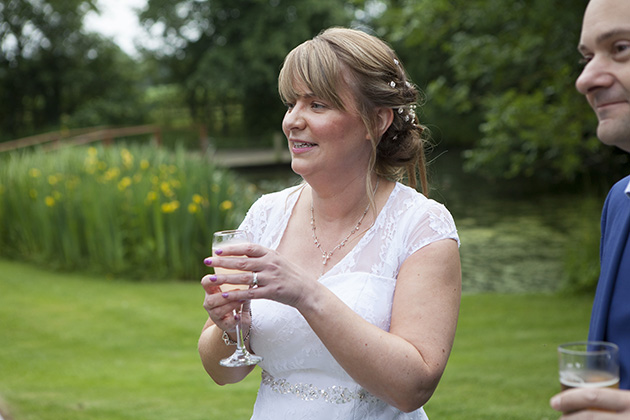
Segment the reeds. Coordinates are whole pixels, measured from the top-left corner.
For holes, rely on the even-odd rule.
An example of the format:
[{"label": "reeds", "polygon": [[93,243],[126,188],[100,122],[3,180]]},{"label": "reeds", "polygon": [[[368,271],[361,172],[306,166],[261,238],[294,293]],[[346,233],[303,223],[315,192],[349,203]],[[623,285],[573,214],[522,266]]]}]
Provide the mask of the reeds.
[{"label": "reeds", "polygon": [[140,146],[117,145],[109,147],[75,147],[46,152],[42,150],[15,152],[0,158],[0,255],[11,258],[25,260],[56,269],[89,271],[114,276],[141,279],[169,278],[174,279],[196,279],[207,270],[201,261],[211,253],[211,235],[216,230],[235,227],[256,197],[255,187],[239,179],[229,171],[216,167],[207,155],[193,154],[182,149],[171,151],[148,145]]}]

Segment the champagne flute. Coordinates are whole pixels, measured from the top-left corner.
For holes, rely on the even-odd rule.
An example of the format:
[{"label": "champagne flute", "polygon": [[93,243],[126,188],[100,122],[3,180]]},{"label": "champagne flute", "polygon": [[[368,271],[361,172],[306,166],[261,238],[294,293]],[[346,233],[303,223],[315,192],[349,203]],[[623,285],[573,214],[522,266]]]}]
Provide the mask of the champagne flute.
[{"label": "champagne flute", "polygon": [[[238,319],[236,327],[237,343],[235,352],[229,357],[220,361],[220,365],[226,367],[234,367],[254,365],[262,361],[262,357],[254,355],[248,352],[244,344],[242,325],[242,311],[243,305],[241,304],[238,314]],[[215,232],[213,236],[212,249],[213,256],[216,256],[216,249],[220,249],[225,245],[252,242],[249,233],[243,230],[227,230]],[[221,287],[222,292],[237,290],[244,290],[250,287],[248,284],[222,284]],[[227,269],[219,267],[214,268],[216,274],[233,274],[244,273],[239,270]],[[236,318],[237,315],[236,309],[233,313]]]}]

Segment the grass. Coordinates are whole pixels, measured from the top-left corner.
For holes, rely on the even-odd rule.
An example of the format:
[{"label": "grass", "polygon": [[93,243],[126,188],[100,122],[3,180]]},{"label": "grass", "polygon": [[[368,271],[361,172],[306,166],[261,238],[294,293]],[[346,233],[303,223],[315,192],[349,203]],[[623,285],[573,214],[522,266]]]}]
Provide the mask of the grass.
[{"label": "grass", "polygon": [[[0,407],[5,406],[13,420],[103,420],[217,419],[244,420],[250,417],[259,379],[257,372],[240,384],[224,387],[213,384],[202,368],[196,350],[197,337],[206,316],[201,305],[203,294],[197,282],[133,282],[74,274],[53,273],[46,269],[0,259]],[[551,419],[559,417],[548,407],[548,399],[558,390],[555,347],[560,342],[585,338],[592,298],[541,294],[516,295],[480,294],[464,296],[455,347],[440,386],[425,408],[431,420]]]}]

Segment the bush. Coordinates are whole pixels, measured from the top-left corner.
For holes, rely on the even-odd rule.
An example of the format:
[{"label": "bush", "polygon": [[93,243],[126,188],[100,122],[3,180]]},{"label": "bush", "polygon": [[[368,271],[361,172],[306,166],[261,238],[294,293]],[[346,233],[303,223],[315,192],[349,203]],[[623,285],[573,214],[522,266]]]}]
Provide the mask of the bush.
[{"label": "bush", "polygon": [[566,292],[580,294],[594,294],[597,285],[600,269],[599,261],[600,227],[600,217],[603,200],[598,198],[584,199],[580,211],[575,212],[575,216],[571,219],[568,243],[565,254],[564,263],[566,279],[562,289]]},{"label": "bush", "polygon": [[255,186],[246,183],[227,170],[216,168],[208,156],[191,154],[180,148],[173,152],[151,146],[119,146],[68,148],[50,152],[43,151],[15,152],[3,157],[0,163],[0,255],[29,261],[49,267],[68,270],[83,270],[114,276],[123,276],[137,279],[156,278],[198,279],[206,270],[201,261],[211,253],[212,231],[235,227],[255,198]]}]

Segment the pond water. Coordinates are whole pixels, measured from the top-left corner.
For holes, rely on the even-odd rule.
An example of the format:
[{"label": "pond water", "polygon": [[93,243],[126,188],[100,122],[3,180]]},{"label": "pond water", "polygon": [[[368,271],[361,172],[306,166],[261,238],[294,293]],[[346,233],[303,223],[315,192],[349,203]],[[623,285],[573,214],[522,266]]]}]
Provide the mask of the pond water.
[{"label": "pond water", "polygon": [[[525,183],[512,182],[492,183],[463,172],[461,159],[458,152],[446,152],[437,157],[431,165],[430,175],[432,198],[446,205],[453,215],[461,240],[460,250],[464,293],[493,292],[502,293],[553,292],[562,287],[565,277],[565,264],[572,247],[583,246],[575,241],[574,226],[588,225],[589,230],[598,236],[599,214],[604,197],[585,196],[574,192],[532,192],[533,188]],[[240,169],[240,173],[264,191],[271,191],[299,181],[288,166],[281,165],[262,169]],[[596,247],[587,252],[595,253],[594,264],[597,264]]]}]

